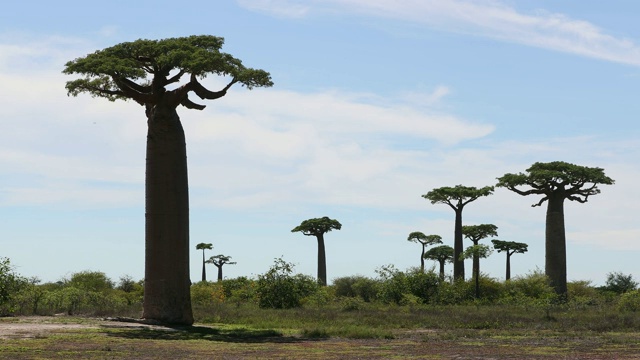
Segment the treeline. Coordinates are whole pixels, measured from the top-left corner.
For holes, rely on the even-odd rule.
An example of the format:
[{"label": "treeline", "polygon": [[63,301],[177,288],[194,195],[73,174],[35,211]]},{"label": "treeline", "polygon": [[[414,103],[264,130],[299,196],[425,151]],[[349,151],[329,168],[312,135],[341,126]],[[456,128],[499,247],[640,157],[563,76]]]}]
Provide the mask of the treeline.
[{"label": "treeline", "polygon": [[[191,290],[192,303],[196,314],[210,314],[221,306],[254,306],[259,308],[338,307],[345,311],[354,311],[370,306],[395,306],[502,305],[544,308],[557,305],[567,308],[587,309],[591,307],[605,307],[624,312],[640,312],[640,291],[632,276],[619,273],[609,273],[604,287],[593,287],[589,281],[575,281],[568,284],[569,302],[557,301],[557,295],[544,274],[538,271],[506,281],[499,281],[484,274],[480,276],[480,295],[476,298],[474,281],[454,281],[449,278],[442,279],[433,269],[423,272],[418,267],[402,271],[391,265],[380,267],[375,278],[357,275],[336,278],[330,286],[322,286],[314,277],[295,273],[293,264],[277,258],[270,269],[256,278],[241,277],[214,282],[201,281],[192,285]],[[99,316],[122,316],[139,317],[142,308],[143,290],[142,281],[134,281],[131,277],[125,276],[114,282],[101,272],[91,271],[79,272],[57,282],[41,284],[36,280],[22,277],[14,272],[8,259],[0,260],[0,315],[48,315],[61,314]]]}]

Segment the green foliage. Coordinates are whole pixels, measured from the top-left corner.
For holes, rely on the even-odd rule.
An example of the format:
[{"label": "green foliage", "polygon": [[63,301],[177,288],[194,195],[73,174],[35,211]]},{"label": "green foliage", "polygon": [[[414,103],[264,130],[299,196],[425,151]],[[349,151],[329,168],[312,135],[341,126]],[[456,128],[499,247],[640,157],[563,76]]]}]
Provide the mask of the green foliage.
[{"label": "green foliage", "polygon": [[499,253],[503,251],[510,255],[514,253],[524,253],[528,251],[528,245],[525,243],[516,242],[512,241],[504,241],[495,239],[490,241],[494,244],[493,245],[494,249]]},{"label": "green foliage", "polygon": [[12,314],[15,310],[15,304],[14,302],[16,294],[20,292],[25,287],[28,285],[27,279],[15,273],[13,267],[8,258],[0,258],[0,316],[6,316]]},{"label": "green foliage", "polygon": [[622,294],[618,303],[618,309],[622,311],[636,312],[640,312],[640,290],[632,290],[634,291],[629,291]]},{"label": "green foliage", "polygon": [[114,283],[107,277],[105,273],[96,271],[83,271],[72,274],[72,275],[68,282],[69,286],[85,291],[100,292],[111,290],[114,288]]},{"label": "green foliage", "polygon": [[299,274],[293,275],[294,265],[285,261],[281,258],[278,258],[270,269],[264,274],[258,276],[256,291],[258,298],[258,303],[261,308],[271,308],[282,309],[300,307],[304,298],[309,296],[318,290],[319,286],[317,282],[310,276]]},{"label": "green foliage", "polygon": [[421,245],[428,245],[441,244],[442,242],[442,237],[439,235],[425,235],[424,233],[420,232],[411,232],[408,237],[407,240],[411,242],[423,244]]},{"label": "green foliage", "polygon": [[433,204],[441,203],[451,205],[449,206],[458,207],[463,206],[470,202],[474,201],[480,197],[493,194],[494,186],[489,186],[481,188],[470,187],[459,185],[454,186],[456,187],[443,187],[431,190],[431,191],[424,195],[422,197],[428,200]]},{"label": "green foliage", "polygon": [[620,272],[613,272],[607,274],[605,285],[602,289],[609,291],[619,294],[621,294],[632,291],[637,289],[638,285],[638,282],[636,282],[631,274],[627,275]]},{"label": "green foliage", "polygon": [[469,247],[460,255],[460,259],[469,259],[475,256],[479,258],[486,258],[492,254],[492,251],[489,246],[482,244],[478,245],[473,245]]},{"label": "green foliage", "polygon": [[508,303],[515,305],[530,305],[535,303],[542,304],[554,301],[556,295],[550,284],[549,278],[540,270],[536,270],[524,276],[518,276],[504,283],[504,293],[501,302]]},{"label": "green foliage", "polygon": [[[124,42],[66,63],[63,74],[82,74],[83,78],[67,82],[66,87],[69,95],[75,96],[84,92],[96,97],[103,97],[112,101],[120,99],[124,100],[140,95],[144,97],[155,92],[164,92],[164,87],[173,82],[166,79],[172,71],[179,72],[178,80],[183,73],[188,73],[201,79],[209,74],[232,77],[234,82],[238,82],[249,89],[261,86],[272,86],[270,75],[264,71],[245,67],[240,60],[220,51],[224,41],[221,37],[202,35],[158,40],[141,39],[131,42]],[[159,84],[161,89],[156,88]]]},{"label": "green foliage", "polygon": [[219,283],[202,282],[198,282],[191,286],[191,301],[194,306],[204,306],[204,307],[217,305],[225,301],[225,293],[223,285]]},{"label": "green foliage", "polygon": [[424,258],[427,259],[434,260],[439,262],[443,261],[444,262],[452,262],[454,254],[454,249],[450,246],[446,245],[442,245],[432,248],[425,253]]},{"label": "green foliage", "polygon": [[[586,202],[589,196],[600,194],[600,189],[596,186],[600,184],[609,185],[614,184],[614,180],[605,175],[603,168],[595,168],[576,165],[560,161],[555,161],[546,163],[536,162],[526,170],[527,174],[521,173],[514,174],[510,173],[498,178],[497,187],[504,187],[521,195],[540,194],[545,196],[534,206],[540,206],[552,193],[561,192],[562,196],[570,201]],[[521,189],[522,185],[526,188]]]},{"label": "green foliage", "polygon": [[492,236],[498,236],[497,230],[497,226],[492,224],[482,224],[478,225],[462,225],[462,232],[463,236],[471,240],[475,244],[477,244],[479,240]]},{"label": "green foliage", "polygon": [[308,219],[301,222],[302,223],[290,231],[293,232],[301,232],[307,236],[318,236],[324,234],[333,230],[340,230],[342,226],[340,222],[325,216],[326,217]]}]

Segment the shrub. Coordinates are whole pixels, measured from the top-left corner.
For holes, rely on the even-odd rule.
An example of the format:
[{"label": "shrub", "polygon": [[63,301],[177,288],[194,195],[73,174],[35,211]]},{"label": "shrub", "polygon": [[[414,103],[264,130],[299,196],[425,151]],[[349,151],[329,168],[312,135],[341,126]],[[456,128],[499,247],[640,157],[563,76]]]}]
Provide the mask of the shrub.
[{"label": "shrub", "polygon": [[629,291],[621,295],[620,299],[618,303],[618,309],[622,311],[640,312],[640,290],[635,290],[633,291]]},{"label": "shrub", "polygon": [[93,271],[81,271],[73,274],[67,284],[67,285],[81,290],[98,292],[102,292],[110,290],[114,288],[114,284],[103,272]]},{"label": "shrub", "polygon": [[274,308],[278,309],[300,307],[304,298],[309,296],[319,289],[319,284],[310,276],[300,274],[292,275],[294,267],[293,264],[285,262],[282,258],[278,258],[270,269],[265,274],[259,275],[256,288],[256,292],[258,296],[258,305],[262,308]]},{"label": "shrub", "polygon": [[194,305],[203,306],[210,306],[222,303],[225,299],[225,293],[222,285],[218,283],[200,282],[191,285],[191,300]]},{"label": "shrub", "polygon": [[352,286],[354,293],[364,301],[369,302],[373,301],[377,299],[377,295],[379,291],[380,283],[379,281],[370,278],[364,277],[360,277]]},{"label": "shrub", "polygon": [[615,272],[611,273],[608,273],[605,285],[603,288],[604,290],[613,292],[618,294],[622,294],[631,291],[636,290],[638,286],[638,282],[634,281],[632,274],[626,275],[619,272]]},{"label": "shrub", "polygon": [[391,303],[399,305],[403,302],[404,295],[410,293],[409,288],[409,283],[405,273],[397,269],[392,265],[387,265],[376,269],[380,279],[380,283],[377,296],[379,300],[386,304],[391,304]]},{"label": "shrub", "polygon": [[0,258],[0,316],[5,316],[13,314],[16,309],[15,297],[22,289],[28,285],[28,281],[23,277],[15,273],[9,259],[7,258]]},{"label": "shrub", "polygon": [[410,294],[416,297],[421,303],[428,303],[436,293],[439,282],[440,282],[439,275],[433,271],[423,272],[418,269],[414,269],[407,272],[406,277],[407,284]]}]

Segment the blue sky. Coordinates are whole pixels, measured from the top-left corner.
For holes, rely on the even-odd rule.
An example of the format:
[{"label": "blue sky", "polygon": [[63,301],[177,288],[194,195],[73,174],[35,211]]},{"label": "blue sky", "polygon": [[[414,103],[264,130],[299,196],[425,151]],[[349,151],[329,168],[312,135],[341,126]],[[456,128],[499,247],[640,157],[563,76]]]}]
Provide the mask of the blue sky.
[{"label": "blue sky", "polygon": [[[0,250],[0,256],[10,258],[20,274],[52,282],[82,270],[102,271],[115,280],[122,276],[144,277],[144,200],[145,118],[143,109],[133,102],[111,102],[86,96],[66,97],[64,82],[74,78],[61,74],[65,62],[119,42],[205,34],[225,37],[224,50],[243,60],[245,65],[270,71],[275,87],[249,91],[235,86],[226,97],[208,103],[205,111],[179,109],[187,136],[191,201],[192,280],[199,280],[201,253],[194,249],[198,242],[212,243],[215,248],[206,255],[226,254],[239,264],[225,267],[225,277],[252,276],[265,272],[278,256],[295,264],[298,272],[316,275],[316,240],[289,231],[306,218],[328,216],[342,221],[343,229],[326,235],[328,277],[375,274],[374,269],[392,263],[400,270],[419,265],[420,246],[405,240],[411,231],[440,235],[452,246],[454,212],[445,205],[432,205],[420,196],[435,187],[461,185],[481,187],[495,184],[498,175],[522,171],[536,161],[564,161],[603,168],[617,182],[584,204],[568,203],[565,207],[569,280],[589,280],[602,285],[607,272],[619,271],[640,278],[637,260],[640,250],[638,167],[639,159],[640,27],[636,22],[640,4],[632,0],[598,1],[324,0],[231,0],[214,2],[194,1],[181,7],[167,1],[61,1],[53,8],[43,1],[20,1],[5,6],[0,16]],[[512,273],[517,275],[544,268],[544,208],[530,206],[539,200],[502,189],[465,207],[464,224],[497,224],[499,239],[529,243],[530,252],[512,257]],[[498,279],[504,278],[504,254],[496,253],[481,262],[481,270]],[[225,82],[210,76],[205,84],[213,90]]]}]

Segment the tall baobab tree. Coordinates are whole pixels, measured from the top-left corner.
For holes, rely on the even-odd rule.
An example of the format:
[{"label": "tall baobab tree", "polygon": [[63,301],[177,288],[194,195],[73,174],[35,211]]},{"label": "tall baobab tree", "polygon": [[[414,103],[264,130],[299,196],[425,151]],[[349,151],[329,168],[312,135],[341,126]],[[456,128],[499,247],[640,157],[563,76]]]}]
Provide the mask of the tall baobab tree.
[{"label": "tall baobab tree", "polygon": [[236,264],[236,262],[234,262],[230,261],[231,257],[232,256],[228,256],[220,254],[210,257],[211,258],[205,262],[210,263],[217,267],[218,271],[217,277],[217,281],[219,282],[223,280],[223,275],[222,268],[225,264],[230,265]]},{"label": "tall baobab tree", "polygon": [[493,246],[498,252],[504,251],[506,254],[506,274],[505,279],[506,281],[510,280],[511,276],[510,258],[513,254],[518,253],[524,253],[528,251],[528,245],[525,243],[516,242],[512,241],[504,241],[496,239],[492,240]]},{"label": "tall baobab tree", "polygon": [[[189,217],[187,164],[185,134],[177,111],[179,104],[189,109],[203,110],[205,106],[192,102],[188,95],[192,93],[204,100],[213,100],[223,97],[235,83],[249,88],[273,86],[270,75],[264,71],[245,67],[239,59],[220,51],[224,42],[223,38],[205,35],[155,40],[139,40],[121,43],[67,62],[63,72],[70,75],[76,74],[82,77],[65,83],[68,94],[74,96],[84,93],[109,100],[132,100],[143,107],[147,123],[145,198],[145,268],[143,318],[174,324],[193,324],[190,294],[189,258]],[[198,80],[208,75],[217,75],[229,82],[219,91],[209,91]],[[188,80],[180,85],[183,76]]]},{"label": "tall baobab tree", "polygon": [[449,206],[454,210],[455,214],[454,241],[454,279],[464,280],[465,274],[464,261],[460,256],[463,251],[462,218],[462,213],[465,206],[481,197],[488,196],[493,193],[494,187],[488,186],[481,188],[470,187],[459,185],[453,187],[443,187],[434,189],[422,196],[433,204],[445,204]]},{"label": "tall baobab tree", "polygon": [[422,250],[420,258],[421,262],[420,263],[420,268],[422,273],[424,273],[424,257],[427,246],[437,244],[441,244],[442,240],[441,236],[437,235],[426,235],[421,232],[411,232],[408,237],[407,240],[411,242],[418,243],[422,244]]},{"label": "tall baobab tree", "polygon": [[326,286],[327,282],[326,265],[326,257],[324,239],[324,234],[333,230],[340,230],[342,226],[338,221],[325,216],[321,218],[314,218],[305,220],[299,225],[290,231],[293,232],[301,232],[307,236],[315,236],[318,244],[318,254],[317,275],[319,283],[323,286]]},{"label": "tall baobab tree", "polygon": [[197,250],[202,250],[202,275],[201,280],[202,282],[206,282],[206,278],[205,259],[205,250],[212,250],[213,248],[212,244],[210,243],[199,243],[195,246]]},{"label": "tall baobab tree", "polygon": [[589,197],[600,193],[599,184],[608,185],[614,184],[614,180],[605,175],[602,168],[587,167],[559,161],[545,163],[536,162],[523,173],[512,174],[508,173],[498,178],[497,186],[506,188],[520,195],[542,195],[542,197],[533,207],[541,206],[545,201],[547,204],[545,238],[545,273],[549,277],[552,287],[559,296],[566,299],[567,291],[566,240],[564,217],[564,200],[586,203]]}]

